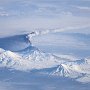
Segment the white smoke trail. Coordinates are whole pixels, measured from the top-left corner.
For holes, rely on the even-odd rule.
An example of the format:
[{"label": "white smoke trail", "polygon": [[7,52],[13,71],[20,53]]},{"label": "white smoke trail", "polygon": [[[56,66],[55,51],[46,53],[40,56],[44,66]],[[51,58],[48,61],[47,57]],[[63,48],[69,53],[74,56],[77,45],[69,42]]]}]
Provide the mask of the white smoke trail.
[{"label": "white smoke trail", "polygon": [[70,30],[75,31],[77,29],[81,29],[85,28],[90,27],[90,25],[86,25],[84,26],[77,26],[75,27],[76,26],[72,27],[59,28],[54,29],[42,30],[36,30],[28,34],[27,37],[31,42],[32,38],[33,37],[43,35],[50,33],[62,32]]}]

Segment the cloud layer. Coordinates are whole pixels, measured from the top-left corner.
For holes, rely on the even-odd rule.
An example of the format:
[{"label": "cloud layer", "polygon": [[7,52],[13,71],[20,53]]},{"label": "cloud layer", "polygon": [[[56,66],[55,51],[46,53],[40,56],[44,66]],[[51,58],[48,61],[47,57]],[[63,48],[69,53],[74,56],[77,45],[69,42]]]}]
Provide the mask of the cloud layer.
[{"label": "cloud layer", "polygon": [[59,28],[76,27],[83,27],[87,25],[88,27],[90,24],[90,1],[88,0],[78,0],[80,1],[75,0],[71,1],[73,0],[48,0],[15,0],[0,0],[0,34],[6,33],[6,34],[18,32],[22,32],[24,31],[28,32],[32,31],[36,29],[54,29]]}]

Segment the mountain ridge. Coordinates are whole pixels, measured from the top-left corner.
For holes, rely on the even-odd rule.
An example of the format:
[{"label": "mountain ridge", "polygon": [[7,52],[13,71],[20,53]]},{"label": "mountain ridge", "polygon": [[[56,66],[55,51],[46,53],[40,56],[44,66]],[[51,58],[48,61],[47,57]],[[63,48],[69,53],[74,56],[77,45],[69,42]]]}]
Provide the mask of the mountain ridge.
[{"label": "mountain ridge", "polygon": [[[36,47],[31,44],[33,43],[30,43],[30,38],[27,39],[27,38],[28,33],[25,37],[26,38],[25,40],[20,38],[19,42],[21,40],[20,44],[21,46],[22,42],[26,44],[27,44],[28,41],[28,45],[29,46],[23,47],[23,49],[16,51],[11,51],[11,49],[9,50],[5,50],[2,48],[0,48],[0,66],[1,68],[4,67],[15,70],[24,71],[24,72],[36,70],[42,73],[44,73],[45,70],[46,75],[48,72],[48,75],[59,76],[61,77],[72,78],[78,81],[83,82],[85,81],[82,79],[87,78],[85,79],[86,81],[84,82],[90,82],[90,71],[89,73],[90,69],[90,60],[89,58],[81,59],[77,59],[70,61],[69,58],[62,56],[58,56],[48,53],[43,52]],[[13,41],[12,36],[11,38],[12,40],[10,41]],[[30,34],[34,34],[36,33],[32,33]],[[10,42],[8,43],[12,43],[14,42]],[[16,40],[17,42],[17,37]],[[25,41],[26,39],[27,41]],[[15,45],[17,45],[16,43]]]}]

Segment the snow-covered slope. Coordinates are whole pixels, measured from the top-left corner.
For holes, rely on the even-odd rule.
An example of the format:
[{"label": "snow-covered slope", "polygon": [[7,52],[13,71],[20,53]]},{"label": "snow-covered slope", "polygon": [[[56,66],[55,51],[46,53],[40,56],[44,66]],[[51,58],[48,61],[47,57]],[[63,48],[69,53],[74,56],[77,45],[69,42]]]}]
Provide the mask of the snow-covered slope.
[{"label": "snow-covered slope", "polygon": [[[23,71],[30,71],[37,70],[39,72],[43,72],[41,73],[45,72],[45,74],[57,76],[63,77],[72,78],[75,80],[82,82],[90,82],[90,58],[87,58],[79,60],[78,59],[71,61],[73,60],[67,60],[70,59],[65,56],[65,57],[61,55],[62,56],[57,56],[52,54],[46,53],[43,52],[34,46],[32,46],[30,42],[30,38],[27,38],[28,37],[26,34],[26,39],[30,44],[29,43],[27,47],[26,45],[26,48],[21,49],[16,52],[8,50],[3,50],[5,49],[0,48],[0,67],[5,67],[9,69],[11,69]],[[23,39],[22,42],[24,43]],[[33,33],[32,33],[30,34],[35,34]],[[16,45],[15,43],[14,47]],[[16,47],[12,48],[15,49],[15,48]]]},{"label": "snow-covered slope", "polygon": [[[58,65],[56,69],[49,74],[54,75],[66,77],[73,78],[78,81],[85,82],[90,82],[90,71],[89,73],[90,69],[90,61],[89,63],[90,59],[82,59],[84,60],[80,59],[82,60],[78,60],[70,62],[66,62],[59,65]],[[86,78],[86,80],[82,80],[85,78]]]},{"label": "snow-covered slope", "polygon": [[[57,61],[60,62],[62,62],[62,60],[58,60],[57,58],[50,54],[46,54],[42,52],[41,52],[38,50],[36,48],[36,51],[34,47],[32,50],[31,47],[29,48],[28,46],[28,48],[21,52],[22,51],[15,53],[17,52],[5,51],[4,49],[2,53],[1,51],[0,58],[0,66],[2,66],[15,69],[22,70],[26,70],[39,69],[48,68],[52,67],[56,65],[58,65]],[[31,50],[30,52],[30,48]]]}]

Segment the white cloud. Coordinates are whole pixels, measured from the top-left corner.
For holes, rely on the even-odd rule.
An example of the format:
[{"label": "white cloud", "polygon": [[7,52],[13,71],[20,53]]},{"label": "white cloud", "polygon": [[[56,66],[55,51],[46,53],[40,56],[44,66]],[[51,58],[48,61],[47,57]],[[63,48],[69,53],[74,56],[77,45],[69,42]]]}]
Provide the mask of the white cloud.
[{"label": "white cloud", "polygon": [[80,6],[73,6],[81,10],[86,10],[90,11],[90,7]]},{"label": "white cloud", "polygon": [[0,16],[9,16],[9,14],[8,13],[3,11],[4,12],[0,12]]},{"label": "white cloud", "polygon": [[34,37],[31,39],[30,40],[32,41],[33,45],[46,46],[47,47],[48,46],[61,47],[63,46],[64,48],[64,46],[69,48],[72,47],[76,49],[77,47],[77,49],[81,49],[85,50],[83,49],[87,50],[85,49],[89,50],[89,48],[90,50],[89,45],[86,44],[86,42],[81,41],[76,38],[73,37],[73,36],[58,34],[58,35],[54,33],[50,33],[52,32],[49,33],[45,35],[41,35]]},{"label": "white cloud", "polygon": [[73,15],[72,12],[66,11],[67,12],[63,11],[61,13],[62,15],[71,16]]},{"label": "white cloud", "polygon": [[[88,32],[82,32],[87,30],[83,30],[81,29],[89,27],[90,29],[90,24],[89,26],[87,25],[85,26],[83,26],[79,27],[81,26],[75,27],[69,27],[56,29],[48,30],[50,29],[46,30],[38,30],[37,32],[37,29],[33,35],[31,35],[31,34],[27,36],[31,39],[30,40],[34,37],[38,36],[47,35],[47,34],[59,32],[60,34],[60,32],[64,32],[69,33],[67,32],[75,33],[79,33],[90,34],[90,32],[86,31]],[[56,38],[55,36],[51,36],[54,37],[52,40]],[[62,41],[60,42],[62,42],[66,41],[62,39]],[[49,39],[51,40],[50,37]],[[64,37],[64,39],[65,39],[65,38]],[[47,39],[46,40],[47,42]],[[66,40],[67,40],[67,39],[66,38]]]},{"label": "white cloud", "polygon": [[[4,8],[4,10],[0,10],[0,33],[3,32],[3,33],[7,32],[8,33],[10,31],[15,32],[13,31],[17,30],[21,31],[24,30],[29,32],[30,30],[34,30],[38,28],[51,29],[55,29],[57,31],[59,30],[55,28],[59,28],[61,30],[67,30],[74,29],[80,27],[80,28],[87,25],[90,26],[90,18],[88,17],[74,16],[72,12],[69,10],[71,10],[68,4],[68,7],[67,5],[65,6],[65,5],[66,0],[65,1],[64,3],[61,3],[60,2],[61,1],[56,0],[54,3],[53,0],[47,1],[49,0],[0,0],[0,4],[8,4],[6,5],[0,5],[3,6]],[[9,15],[9,18],[1,18],[5,16],[8,17]],[[85,7],[84,7],[86,9],[90,9]],[[61,4],[59,6],[59,2]],[[15,1],[15,6],[14,4]],[[25,7],[23,6],[26,5]],[[0,8],[3,9],[2,7]],[[66,7],[67,6],[67,10]],[[14,3],[11,3],[12,2]]]},{"label": "white cloud", "polygon": [[72,32],[74,32],[79,33],[77,32],[89,34],[90,32],[90,31],[88,32],[83,32],[83,30],[81,29],[86,28],[90,28],[90,24],[86,24],[88,25],[78,26],[74,26],[76,27],[71,26],[63,28],[61,28],[53,30],[55,32],[69,32],[67,31]]},{"label": "white cloud", "polygon": [[0,15],[1,17],[6,16],[10,16],[10,14],[5,8],[0,6]]}]

